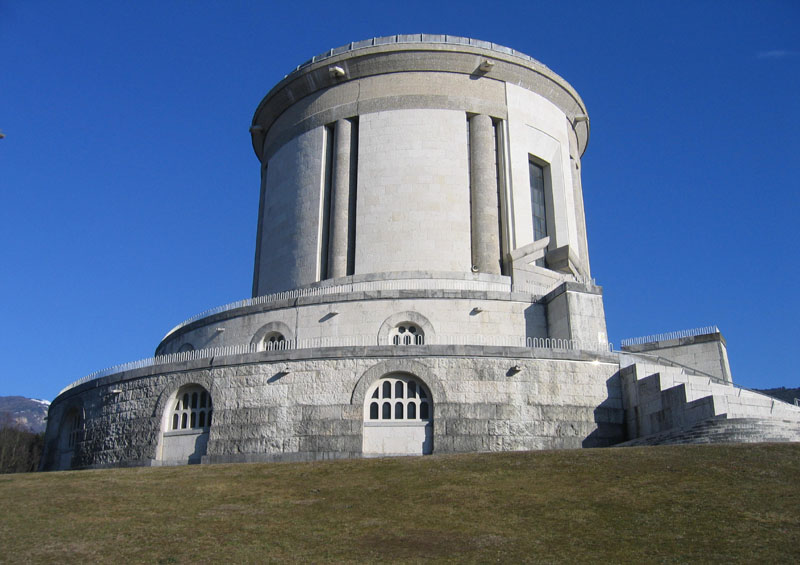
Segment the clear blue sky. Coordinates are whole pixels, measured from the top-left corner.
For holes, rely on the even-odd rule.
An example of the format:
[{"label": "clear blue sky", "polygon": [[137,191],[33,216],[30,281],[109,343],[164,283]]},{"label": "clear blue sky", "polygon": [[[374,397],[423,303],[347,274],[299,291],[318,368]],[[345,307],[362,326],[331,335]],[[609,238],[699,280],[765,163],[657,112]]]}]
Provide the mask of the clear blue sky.
[{"label": "clear blue sky", "polygon": [[325,50],[355,40],[398,33],[447,33],[494,41],[530,54],[570,81],[586,102],[593,127],[582,170],[593,275],[604,288],[609,335],[616,346],[624,338],[718,323],[727,340],[734,381],[748,387],[798,386],[798,234],[800,159],[800,4],[796,0],[747,2],[392,2],[53,2],[0,0],[0,128],[7,136],[0,141],[0,394],[52,399],[64,385],[97,369],[150,356],[160,339],[174,325],[201,310],[250,296],[260,170],[247,133],[254,109],[268,90],[296,65]]}]

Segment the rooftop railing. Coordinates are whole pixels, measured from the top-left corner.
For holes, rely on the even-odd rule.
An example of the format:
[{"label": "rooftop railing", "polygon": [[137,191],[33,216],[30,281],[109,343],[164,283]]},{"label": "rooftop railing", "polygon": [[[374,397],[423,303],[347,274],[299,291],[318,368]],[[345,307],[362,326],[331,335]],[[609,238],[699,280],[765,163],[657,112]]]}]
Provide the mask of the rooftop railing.
[{"label": "rooftop railing", "polygon": [[502,54],[515,56],[545,67],[547,66],[526,54],[505,46],[491,42],[461,36],[430,34],[399,34],[395,35],[378,37],[352,42],[336,48],[330,49],[297,66],[292,72],[342,53],[370,47],[390,44],[425,43],[437,43],[478,47],[491,50]]},{"label": "rooftop railing", "polygon": [[399,348],[426,345],[439,345],[516,347],[568,351],[578,351],[607,352],[613,351],[613,344],[605,342],[582,342],[578,340],[569,339],[488,335],[452,334],[454,335],[417,336],[413,343],[395,343],[393,336],[378,337],[374,335],[361,335],[334,337],[330,336],[231,346],[201,349],[158,356],[117,365],[92,373],[69,384],[59,394],[88,382],[107,376],[132,370],[189,361],[261,352],[339,347],[393,346]]},{"label": "rooftop railing", "polygon": [[620,346],[624,347],[632,345],[638,345],[678,339],[703,335],[707,335],[719,333],[719,329],[716,325],[703,327],[683,330],[645,336],[626,339],[622,340]]}]

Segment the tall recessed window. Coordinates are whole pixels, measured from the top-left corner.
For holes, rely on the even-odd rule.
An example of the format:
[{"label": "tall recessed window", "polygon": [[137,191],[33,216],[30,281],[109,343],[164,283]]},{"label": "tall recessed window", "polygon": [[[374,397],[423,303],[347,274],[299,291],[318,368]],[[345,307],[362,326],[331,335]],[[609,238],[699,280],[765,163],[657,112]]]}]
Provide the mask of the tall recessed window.
[{"label": "tall recessed window", "polygon": [[75,410],[70,414],[68,422],[69,429],[67,442],[69,449],[74,449],[80,439],[80,435],[82,428],[82,420],[80,411]]},{"label": "tall recessed window", "polygon": [[73,464],[73,458],[77,451],[81,441],[83,441],[84,421],[81,408],[76,407],[69,410],[62,419],[59,431],[58,445],[59,451],[58,468],[66,470],[72,468]]},{"label": "tall recessed window", "polygon": [[[548,236],[546,213],[545,188],[545,173],[544,168],[531,160],[529,164],[530,185],[534,241],[542,239]],[[536,261],[537,266],[545,266],[543,258]]]}]

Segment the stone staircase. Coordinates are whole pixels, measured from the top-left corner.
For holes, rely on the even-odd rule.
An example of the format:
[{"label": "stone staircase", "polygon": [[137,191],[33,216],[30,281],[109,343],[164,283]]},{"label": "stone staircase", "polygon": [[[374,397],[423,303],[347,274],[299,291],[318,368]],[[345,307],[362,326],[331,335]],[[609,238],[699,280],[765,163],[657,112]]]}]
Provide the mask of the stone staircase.
[{"label": "stone staircase", "polygon": [[629,441],[621,445],[646,445],[672,443],[751,442],[762,441],[800,441],[800,408],[758,393],[727,384],[709,375],[693,373],[690,369],[658,365],[625,355],[620,372],[623,387],[626,426]]},{"label": "stone staircase", "polygon": [[800,422],[791,420],[773,420],[754,418],[744,418],[728,419],[724,415],[699,422],[688,428],[671,430],[635,439],[614,446],[620,447],[648,445],[689,444],[724,443],[779,442],[800,442]]}]

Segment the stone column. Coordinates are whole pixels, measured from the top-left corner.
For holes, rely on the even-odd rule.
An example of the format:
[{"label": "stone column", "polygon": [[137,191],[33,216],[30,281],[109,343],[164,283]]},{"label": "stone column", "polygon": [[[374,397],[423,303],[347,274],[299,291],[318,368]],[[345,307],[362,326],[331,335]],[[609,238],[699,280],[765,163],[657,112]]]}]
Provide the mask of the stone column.
[{"label": "stone column", "polygon": [[329,278],[336,278],[346,276],[347,272],[348,249],[349,203],[350,187],[351,123],[345,119],[339,119],[335,125],[334,160],[332,177],[332,198],[328,274]]},{"label": "stone column", "polygon": [[487,115],[474,115],[470,120],[471,207],[472,221],[471,227],[473,264],[479,272],[495,274],[500,274],[500,254],[497,177],[496,156],[492,119]]}]

